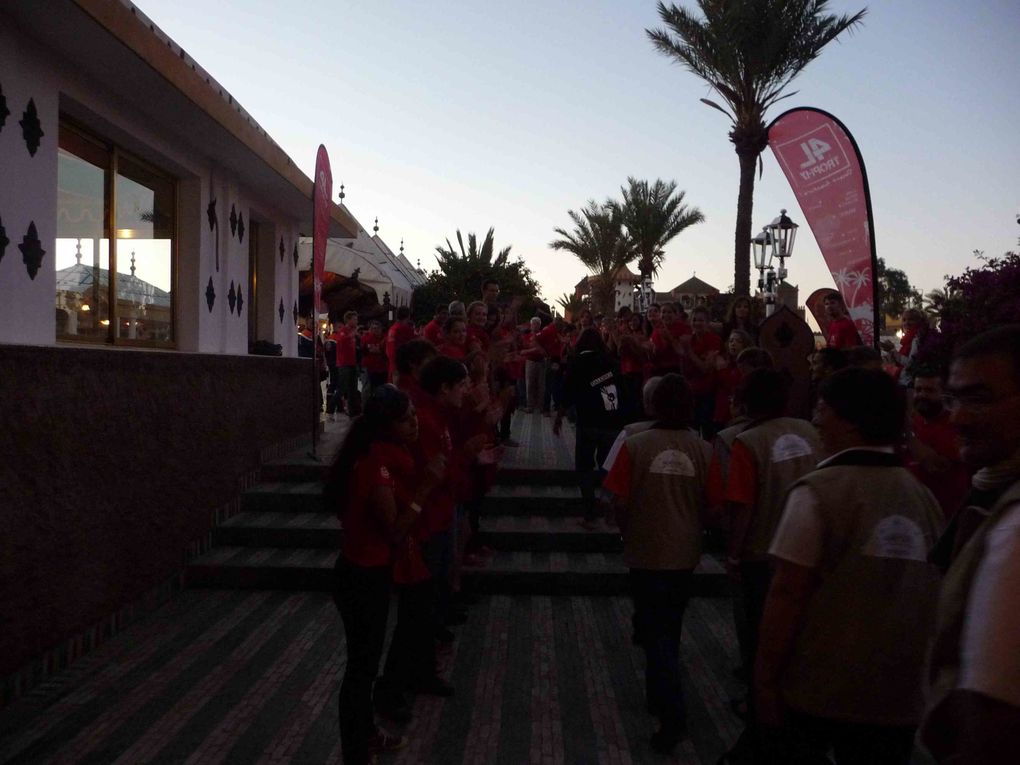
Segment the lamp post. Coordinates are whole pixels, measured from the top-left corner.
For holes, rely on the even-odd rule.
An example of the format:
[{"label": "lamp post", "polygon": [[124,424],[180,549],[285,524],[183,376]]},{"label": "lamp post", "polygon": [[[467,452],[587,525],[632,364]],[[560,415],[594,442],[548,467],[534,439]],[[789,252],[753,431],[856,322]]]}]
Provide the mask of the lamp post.
[{"label": "lamp post", "polygon": [[772,243],[773,257],[779,257],[778,281],[782,283],[788,275],[785,265],[785,259],[791,257],[797,231],[799,226],[788,217],[786,209],[782,209],[780,215],[764,228],[771,237]]},{"label": "lamp post", "polygon": [[771,316],[775,308],[776,286],[776,273],[772,266],[774,252],[773,239],[767,227],[751,239],[754,266],[759,270],[758,288],[764,299],[766,307],[766,317]]}]

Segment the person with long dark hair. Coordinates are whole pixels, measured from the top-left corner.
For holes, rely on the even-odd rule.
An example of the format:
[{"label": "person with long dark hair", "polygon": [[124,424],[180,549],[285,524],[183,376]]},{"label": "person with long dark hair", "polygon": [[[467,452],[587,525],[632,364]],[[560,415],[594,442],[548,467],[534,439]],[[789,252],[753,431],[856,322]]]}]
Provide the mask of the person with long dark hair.
[{"label": "person with long dark hair", "polygon": [[376,728],[372,707],[372,691],[384,643],[391,587],[394,547],[405,541],[421,512],[421,506],[445,468],[441,461],[431,465],[419,481],[409,446],[418,439],[418,423],[415,410],[406,394],[388,383],[373,391],[359,417],[355,418],[330,470],[324,492],[326,505],[337,512],[345,531],[335,569],[334,599],[343,621],[347,646],[347,663],[338,699],[341,743],[345,763],[369,763],[375,753],[403,746],[407,741]]},{"label": "person with long dark hair", "polygon": [[728,308],[722,327],[721,336],[727,340],[735,329],[748,333],[752,341],[751,345],[757,345],[759,336],[758,324],[754,316],[754,306],[750,297],[742,296],[733,299]]}]

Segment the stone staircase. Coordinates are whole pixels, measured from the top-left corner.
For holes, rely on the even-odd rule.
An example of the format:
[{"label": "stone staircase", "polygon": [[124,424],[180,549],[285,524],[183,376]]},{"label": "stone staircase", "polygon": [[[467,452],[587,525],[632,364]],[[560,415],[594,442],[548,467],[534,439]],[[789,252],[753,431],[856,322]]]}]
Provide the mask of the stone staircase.
[{"label": "stone staircase", "polygon": [[[626,593],[628,573],[621,560],[622,543],[616,530],[602,524],[592,532],[577,524],[583,510],[574,472],[564,468],[562,459],[545,461],[552,467],[534,467],[537,436],[533,436],[498,472],[497,483],[484,500],[481,524],[486,543],[498,551],[487,567],[463,570],[464,586],[482,593],[608,595]],[[264,465],[260,483],[243,494],[241,511],[213,531],[213,548],[187,565],[186,582],[189,587],[282,589],[329,591],[332,586],[332,572],[343,531],[337,518],[322,506],[320,496],[326,467],[301,454]],[[695,575],[695,594],[721,595],[730,591],[722,567],[712,555],[705,555]]]}]

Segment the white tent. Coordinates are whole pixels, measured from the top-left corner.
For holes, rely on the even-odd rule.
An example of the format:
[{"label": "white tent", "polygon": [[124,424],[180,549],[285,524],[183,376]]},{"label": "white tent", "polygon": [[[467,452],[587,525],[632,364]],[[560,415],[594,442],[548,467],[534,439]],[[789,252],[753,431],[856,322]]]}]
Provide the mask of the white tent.
[{"label": "white tent", "polygon": [[[408,277],[369,237],[359,239],[342,239],[330,238],[327,242],[324,270],[350,278],[357,269],[359,282],[375,290],[378,300],[382,304],[384,293],[389,293],[391,302],[395,306],[410,304],[414,285]],[[312,238],[304,237],[299,240],[298,255],[298,269],[310,271],[312,256]]]}]

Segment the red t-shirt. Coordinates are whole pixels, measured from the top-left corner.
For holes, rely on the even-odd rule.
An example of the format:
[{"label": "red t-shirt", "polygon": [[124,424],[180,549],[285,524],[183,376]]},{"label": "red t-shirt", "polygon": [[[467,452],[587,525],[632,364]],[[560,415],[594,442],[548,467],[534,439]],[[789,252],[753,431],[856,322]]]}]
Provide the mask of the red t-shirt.
[{"label": "red t-shirt", "polygon": [[342,555],[349,561],[357,565],[369,567],[389,565],[392,561],[392,548],[389,530],[384,520],[377,516],[369,500],[374,490],[379,487],[390,487],[400,500],[406,502],[410,496],[409,489],[415,482],[414,460],[406,447],[388,442],[377,441],[371,445],[369,453],[357,461],[351,474],[349,487],[349,500],[339,514],[343,527]]},{"label": "red t-shirt", "polygon": [[908,467],[914,474],[932,493],[938,501],[947,520],[953,516],[961,507],[970,489],[971,479],[970,472],[960,459],[958,435],[950,422],[949,412],[944,411],[931,421],[926,420],[917,413],[912,414],[912,423],[914,434],[920,442],[932,449],[939,455],[949,460],[950,466],[947,470],[931,473],[924,470],[916,460],[909,460]]},{"label": "red t-shirt", "polygon": [[475,350],[488,351],[490,344],[490,337],[484,328],[470,323],[467,327],[467,347],[473,351]]},{"label": "red t-shirt", "polygon": [[386,354],[389,364],[389,377],[391,381],[396,368],[396,352],[399,347],[409,341],[414,339],[415,335],[413,326],[406,322],[402,322],[398,321],[391,326],[387,334],[386,343]]},{"label": "red t-shirt", "polygon": [[438,347],[439,353],[454,359],[463,361],[466,357],[467,354],[464,346],[451,343],[446,343]]},{"label": "red t-shirt", "polygon": [[443,328],[441,324],[434,319],[425,325],[423,332],[423,337],[437,347],[441,344],[443,335]]},{"label": "red t-shirt", "polygon": [[[691,386],[692,392],[698,395],[713,392],[715,385],[715,370],[703,371],[695,366],[693,362],[685,359],[685,374]],[[722,340],[717,334],[709,330],[699,335],[691,334],[691,352],[704,362],[709,352],[714,351],[718,354],[722,349]]]},{"label": "red t-shirt", "polygon": [[388,363],[385,351],[386,339],[383,335],[375,335],[370,331],[365,331],[360,338],[363,351],[362,360],[362,365],[366,371],[371,374],[387,373]]},{"label": "red t-shirt", "polygon": [[643,341],[643,336],[632,332],[625,327],[621,332],[621,340],[619,353],[621,372],[626,375],[640,374],[644,371],[645,353],[639,344]]},{"label": "red t-shirt", "polygon": [[633,469],[632,460],[625,443],[620,449],[608,473],[603,480],[602,487],[625,502],[630,497]]},{"label": "red t-shirt", "polygon": [[728,478],[723,499],[736,504],[754,506],[757,499],[757,467],[753,456],[747,447],[739,441],[734,441],[731,451]]},{"label": "red t-shirt", "polygon": [[839,348],[847,348],[856,347],[862,345],[861,340],[853,321],[846,316],[830,321],[827,330],[827,343],[828,347]]},{"label": "red t-shirt", "polygon": [[535,340],[538,345],[544,349],[549,358],[555,361],[559,359],[562,351],[562,343],[558,332],[555,323],[550,323],[536,335]]},{"label": "red t-shirt", "polygon": [[731,399],[742,377],[741,372],[733,361],[729,366],[721,370],[716,370],[716,396],[713,421],[717,423],[726,423],[732,418],[731,409]]},{"label": "red t-shirt", "polygon": [[668,327],[671,340],[667,338],[661,327],[655,327],[650,338],[653,345],[653,358],[655,367],[660,370],[681,368],[683,359],[673,346],[673,342],[684,336],[692,333],[690,326],[685,322],[678,320]]},{"label": "red t-shirt", "polygon": [[357,366],[356,345],[356,330],[342,326],[334,331],[333,338],[336,343],[336,359],[338,367],[353,366]]},{"label": "red t-shirt", "polygon": [[455,508],[456,467],[453,458],[453,443],[447,423],[450,419],[431,395],[422,392],[416,405],[419,424],[419,439],[414,449],[415,459],[419,467],[423,469],[440,454],[447,454],[447,475],[440,485],[430,493],[424,505],[418,525],[419,532],[423,541],[440,532],[452,528]]}]

